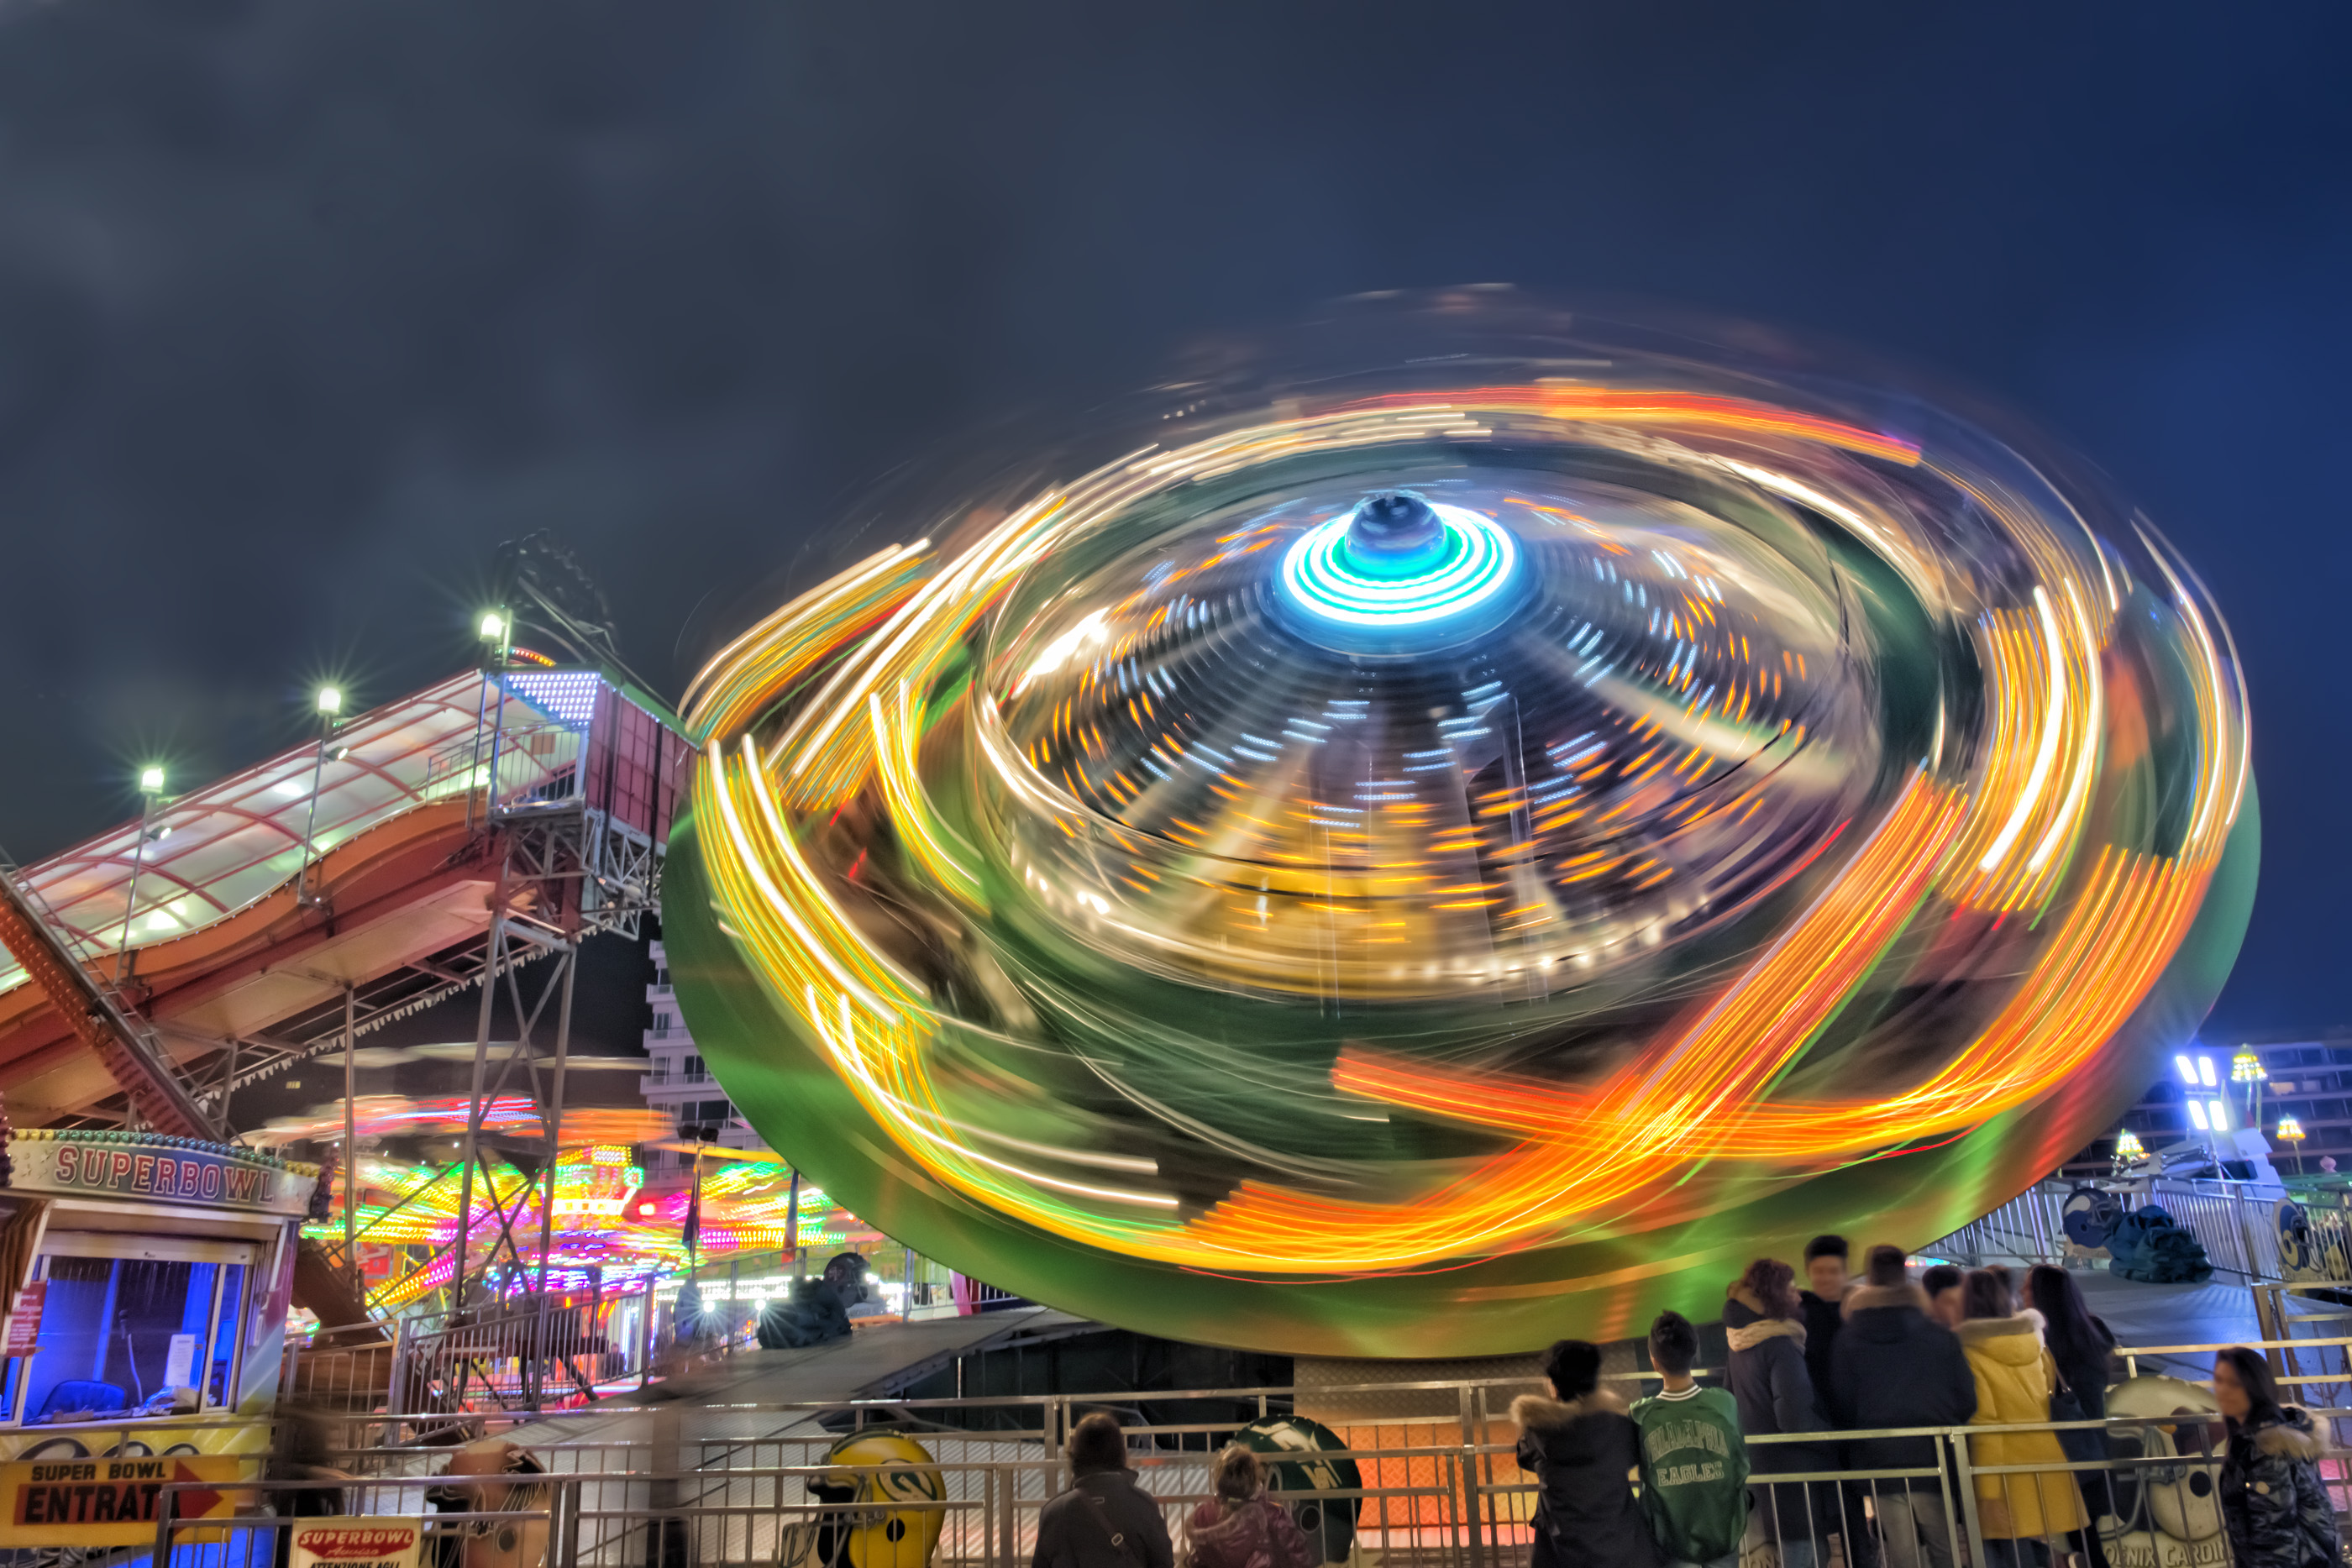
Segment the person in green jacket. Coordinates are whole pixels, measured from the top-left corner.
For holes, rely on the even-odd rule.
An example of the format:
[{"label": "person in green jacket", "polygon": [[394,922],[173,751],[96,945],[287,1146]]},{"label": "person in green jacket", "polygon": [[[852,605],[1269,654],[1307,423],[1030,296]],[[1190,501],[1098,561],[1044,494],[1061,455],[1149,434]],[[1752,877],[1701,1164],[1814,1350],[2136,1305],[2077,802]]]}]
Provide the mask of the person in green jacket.
[{"label": "person in green jacket", "polygon": [[1638,1400],[1629,1412],[1639,1431],[1641,1498],[1643,1511],[1669,1568],[1737,1568],[1748,1520],[1749,1464],[1733,1396],[1719,1388],[1700,1388],[1690,1373],[1698,1353],[1698,1336],[1692,1323],[1679,1313],[1665,1311],[1653,1323],[1649,1336],[1650,1357],[1664,1384],[1659,1394]]}]

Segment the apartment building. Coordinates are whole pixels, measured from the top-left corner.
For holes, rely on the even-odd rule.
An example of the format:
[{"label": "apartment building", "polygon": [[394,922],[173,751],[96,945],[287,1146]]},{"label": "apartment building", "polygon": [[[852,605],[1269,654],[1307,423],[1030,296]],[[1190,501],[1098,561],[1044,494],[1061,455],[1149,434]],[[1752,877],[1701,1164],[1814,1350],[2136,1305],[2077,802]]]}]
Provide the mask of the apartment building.
[{"label": "apartment building", "polygon": [[[653,1070],[640,1077],[640,1090],[649,1106],[668,1115],[682,1134],[688,1129],[704,1128],[707,1140],[730,1148],[762,1148],[762,1140],[741,1117],[701,1057],[679,1011],[667,966],[664,945],[656,939],[650,946],[656,977],[646,991],[653,1018],[644,1035]],[[646,1163],[648,1173],[686,1166],[690,1156],[672,1151],[647,1150]]]},{"label": "apartment building", "polygon": [[[2322,1156],[2333,1156],[2346,1172],[2352,1173],[2352,1030],[2302,1031],[2195,1042],[2170,1063],[2170,1069],[2121,1120],[2148,1151],[2248,1126],[2257,1127],[2271,1143],[2277,1169],[2292,1175],[2299,1162],[2305,1172],[2317,1174]],[[2283,1118],[2304,1134],[2300,1142],[2278,1135]],[[2239,1063],[2240,1055],[2250,1055],[2259,1066],[2259,1077]],[[2104,1139],[2094,1150],[2103,1156],[2113,1144]]]}]

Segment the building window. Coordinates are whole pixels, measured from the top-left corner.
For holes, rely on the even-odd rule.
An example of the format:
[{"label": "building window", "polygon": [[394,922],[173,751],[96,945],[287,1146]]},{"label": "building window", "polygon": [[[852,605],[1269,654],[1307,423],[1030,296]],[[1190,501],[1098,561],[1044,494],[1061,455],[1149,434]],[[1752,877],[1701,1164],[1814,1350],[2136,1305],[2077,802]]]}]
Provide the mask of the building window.
[{"label": "building window", "polygon": [[5,1385],[23,1396],[16,1417],[31,1422],[66,1411],[134,1409],[171,1386],[194,1388],[205,1408],[234,1405],[237,1344],[245,1319],[247,1263],[224,1258],[131,1260],[107,1257],[50,1256],[41,1260],[48,1289],[39,1349]]}]

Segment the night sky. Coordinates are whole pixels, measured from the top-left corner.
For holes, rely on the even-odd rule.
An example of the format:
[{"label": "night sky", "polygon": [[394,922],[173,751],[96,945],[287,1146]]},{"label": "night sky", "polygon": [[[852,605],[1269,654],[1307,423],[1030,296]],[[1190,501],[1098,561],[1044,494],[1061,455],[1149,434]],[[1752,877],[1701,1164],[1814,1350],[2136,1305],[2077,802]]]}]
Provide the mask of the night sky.
[{"label": "night sky", "polygon": [[371,704],[464,666],[494,544],[553,526],[613,599],[631,662],[671,695],[717,642],[856,548],[836,521],[893,467],[999,418],[1140,383],[1202,337],[1297,319],[1318,300],[1369,289],[1504,280],[1550,295],[1629,291],[1862,341],[1991,392],[2077,444],[2145,504],[2218,593],[2250,670],[2268,850],[2252,932],[2216,1019],[2222,1030],[2352,1022],[2340,949],[2347,835],[2336,786],[2352,743],[2325,672],[2344,665],[2347,529],[2338,485],[2352,410],[2339,366],[2352,342],[2352,112],[2344,7],[1425,5],[663,5],[484,0],[0,0],[0,843],[29,860],[131,814],[135,765],[159,755],[190,785],[299,738],[312,684],[331,674]]}]

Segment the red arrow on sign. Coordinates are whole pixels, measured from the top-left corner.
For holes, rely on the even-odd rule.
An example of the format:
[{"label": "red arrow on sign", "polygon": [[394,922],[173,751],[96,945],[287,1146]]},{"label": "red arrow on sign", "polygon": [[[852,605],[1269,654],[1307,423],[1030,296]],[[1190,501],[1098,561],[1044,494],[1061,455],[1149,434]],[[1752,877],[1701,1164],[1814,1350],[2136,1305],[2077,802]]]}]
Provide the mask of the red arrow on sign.
[{"label": "red arrow on sign", "polygon": [[[176,1494],[178,1518],[199,1518],[210,1513],[221,1502],[222,1493],[215,1489],[186,1490]],[[200,1482],[205,1479],[193,1471],[183,1462],[175,1461],[173,1481],[178,1482]]]}]

